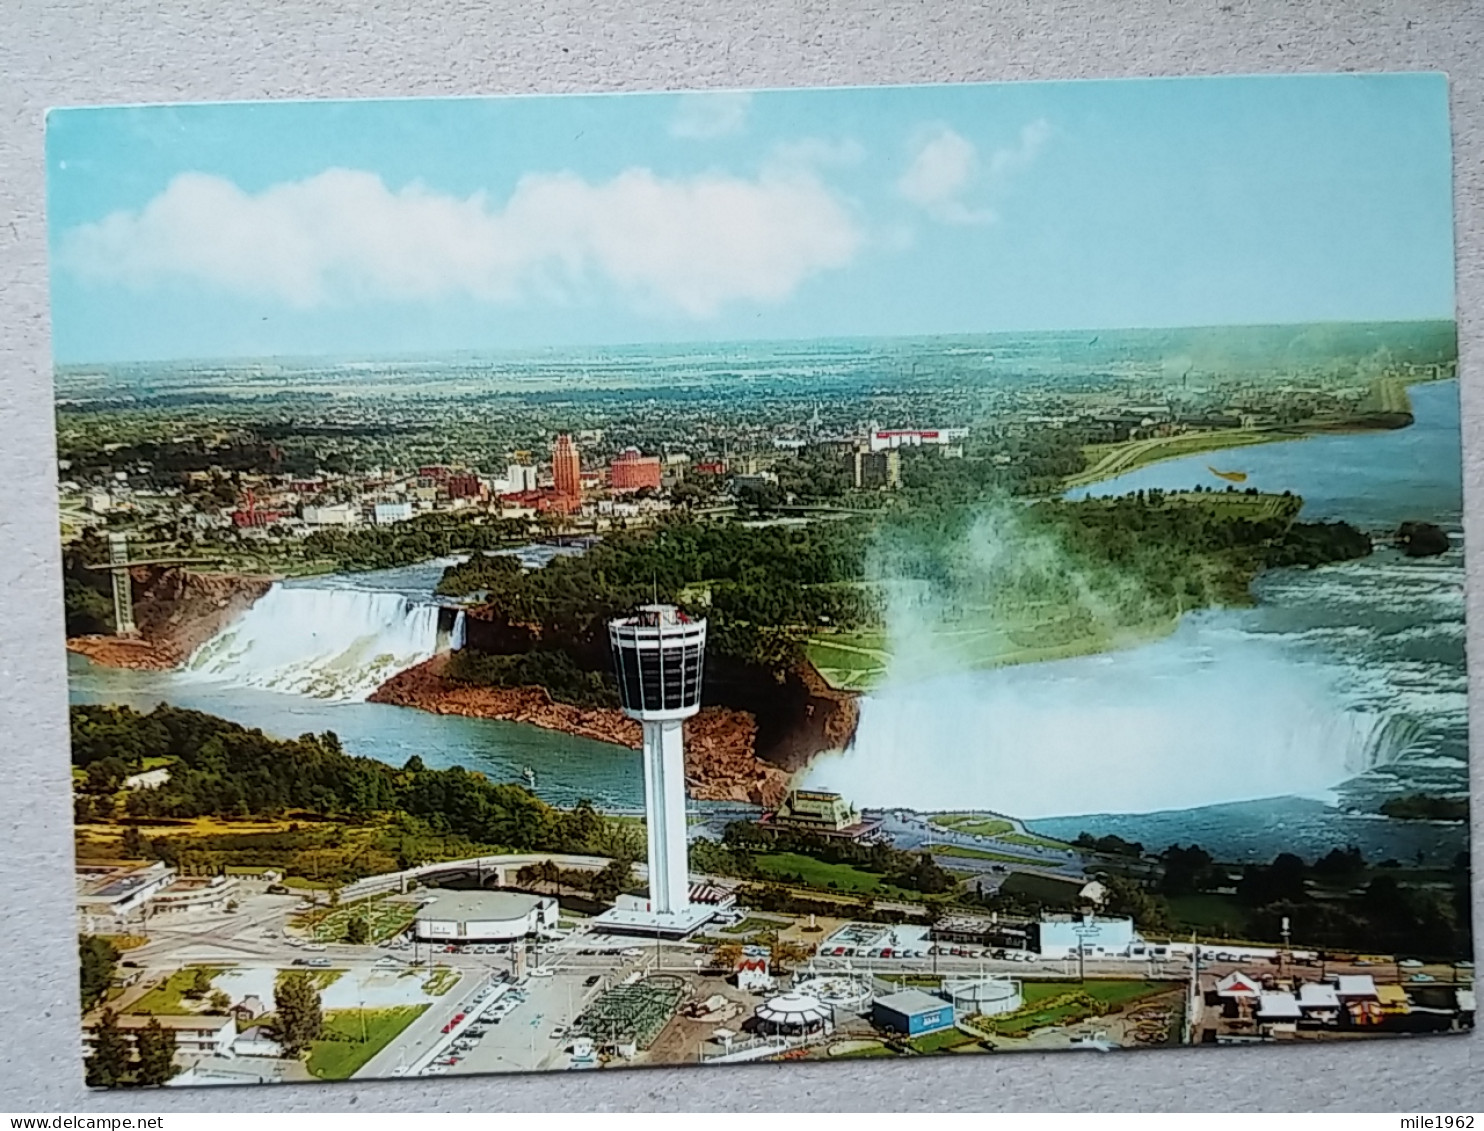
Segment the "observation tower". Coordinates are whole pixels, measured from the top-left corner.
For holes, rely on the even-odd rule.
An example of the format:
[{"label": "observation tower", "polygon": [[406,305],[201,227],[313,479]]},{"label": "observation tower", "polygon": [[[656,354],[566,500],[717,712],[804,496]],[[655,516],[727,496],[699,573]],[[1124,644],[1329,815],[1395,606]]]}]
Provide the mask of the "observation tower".
[{"label": "observation tower", "polygon": [[699,712],[707,622],[690,618],[673,605],[653,604],[640,607],[633,616],[611,620],[608,627],[620,696],[625,713],[642,724],[649,898],[638,907],[619,905],[599,918],[610,929],[658,935],[685,935],[712,917],[715,908],[689,902],[683,721]]}]

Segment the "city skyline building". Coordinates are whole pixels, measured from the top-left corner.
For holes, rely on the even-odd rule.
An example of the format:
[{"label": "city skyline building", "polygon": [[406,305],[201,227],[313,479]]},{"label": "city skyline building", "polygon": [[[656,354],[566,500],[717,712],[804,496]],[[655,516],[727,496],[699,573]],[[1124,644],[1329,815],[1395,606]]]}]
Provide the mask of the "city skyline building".
[{"label": "city skyline building", "polygon": [[630,447],[610,463],[609,486],[613,491],[634,491],[644,489],[660,490],[662,481],[661,459],[657,456],[644,457],[639,449]]},{"label": "city skyline building", "polygon": [[564,433],[558,435],[554,445],[552,458],[554,489],[558,496],[575,500],[581,498],[581,472],[580,453],[570,434]]}]

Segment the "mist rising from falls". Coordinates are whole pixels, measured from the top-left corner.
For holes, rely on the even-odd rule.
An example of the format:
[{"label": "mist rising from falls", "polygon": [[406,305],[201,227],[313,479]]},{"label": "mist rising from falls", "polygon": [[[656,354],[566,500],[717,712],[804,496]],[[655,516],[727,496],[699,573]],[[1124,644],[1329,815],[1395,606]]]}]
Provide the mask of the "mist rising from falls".
[{"label": "mist rising from falls", "polygon": [[440,608],[394,591],[276,584],[241,617],[195,651],[184,666],[186,675],[326,699],[362,701],[393,675],[432,657],[441,645],[460,647],[463,635],[463,612],[458,612],[440,640]]},{"label": "mist rising from falls", "polygon": [[[874,579],[884,597],[889,659],[885,681],[863,698],[857,735],[848,750],[818,758],[802,779],[807,786],[840,790],[858,805],[925,809],[986,808],[1026,818],[1098,813],[1144,813],[1290,795],[1314,796],[1403,755],[1418,737],[1418,727],[1401,714],[1362,703],[1340,686],[1336,668],[1270,638],[1243,631],[1239,612],[1187,613],[1167,639],[1129,647],[1172,613],[1129,575],[1064,553],[1054,533],[1025,523],[1016,507],[989,507],[945,544],[887,547],[877,554]],[[1064,641],[1103,653],[994,668],[983,668],[984,656],[1057,645]]]},{"label": "mist rising from falls", "polygon": [[1291,662],[1280,650],[1258,639],[1224,640],[1219,649],[1209,648],[1196,622],[1165,641],[1121,653],[951,675],[889,686],[864,698],[856,740],[847,751],[818,759],[806,774],[806,784],[845,791],[856,804],[926,809],[988,808],[1026,818],[1105,812],[1140,813],[1278,796],[1319,794],[1404,753],[1414,733],[1402,719],[1344,707],[1324,672]]}]

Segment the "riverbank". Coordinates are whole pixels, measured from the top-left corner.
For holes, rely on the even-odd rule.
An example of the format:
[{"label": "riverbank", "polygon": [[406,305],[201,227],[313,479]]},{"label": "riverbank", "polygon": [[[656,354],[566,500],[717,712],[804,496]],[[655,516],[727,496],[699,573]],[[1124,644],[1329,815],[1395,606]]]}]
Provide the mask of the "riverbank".
[{"label": "riverbank", "polygon": [[68,638],[66,647],[102,665],[140,670],[169,670],[179,666],[200,646],[223,629],[269,591],[275,577],[229,573],[195,573],[173,567],[148,566],[132,569],[133,612],[138,634],[132,637],[94,635]]},{"label": "riverbank", "polygon": [[[414,708],[435,714],[516,722],[633,749],[641,747],[641,726],[615,708],[582,708],[558,702],[542,687],[503,688],[459,683],[446,676],[448,655],[441,655],[393,676],[370,697],[368,702]],[[742,802],[775,807],[787,792],[790,773],[779,766],[756,757],[758,722],[751,713],[724,707],[708,707],[685,723],[687,792],[693,799]]]},{"label": "riverbank", "polygon": [[1406,380],[1388,379],[1375,382],[1353,417],[1317,419],[1289,426],[1224,429],[1147,438],[1117,444],[1093,445],[1083,449],[1090,466],[1064,480],[1063,490],[1083,488],[1159,462],[1221,450],[1302,439],[1323,434],[1390,431],[1410,426],[1414,419]]}]

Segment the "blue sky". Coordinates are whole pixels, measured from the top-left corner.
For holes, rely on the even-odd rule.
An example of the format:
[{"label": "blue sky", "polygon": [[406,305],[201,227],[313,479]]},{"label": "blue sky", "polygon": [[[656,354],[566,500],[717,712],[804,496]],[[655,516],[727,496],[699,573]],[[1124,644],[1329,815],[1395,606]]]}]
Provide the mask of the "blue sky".
[{"label": "blue sky", "polygon": [[52,111],[47,146],[55,353],[59,361],[404,353],[620,343],[1443,317],[1453,316],[1451,161],[1445,77],[1432,74],[1119,81],[573,97],[227,104]]}]

